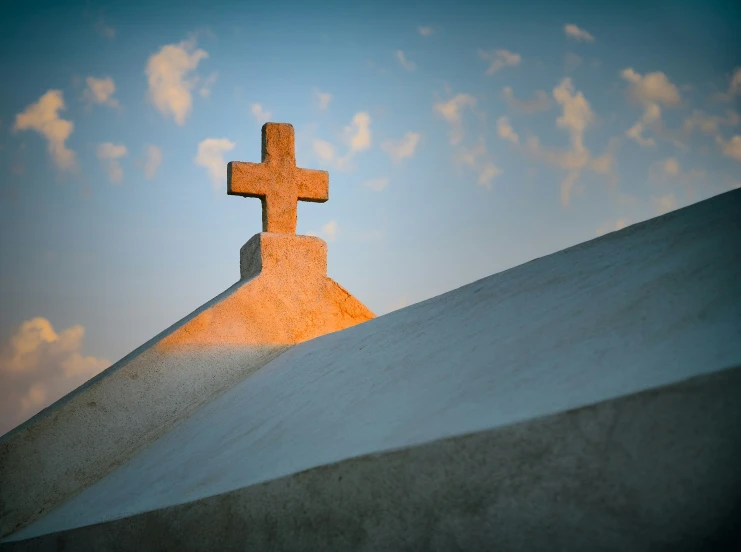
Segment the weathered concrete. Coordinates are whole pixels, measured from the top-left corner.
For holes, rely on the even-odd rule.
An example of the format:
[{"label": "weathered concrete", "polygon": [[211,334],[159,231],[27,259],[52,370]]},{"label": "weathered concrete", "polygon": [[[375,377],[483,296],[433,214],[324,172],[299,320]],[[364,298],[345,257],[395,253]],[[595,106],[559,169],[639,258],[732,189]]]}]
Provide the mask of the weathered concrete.
[{"label": "weathered concrete", "polygon": [[6,535],[27,524],[114,469],[188,415],[292,345],[369,320],[374,315],[326,274],[326,245],[320,238],[263,233],[255,236],[241,249],[241,280],[237,284],[10,433],[0,439],[0,535]]},{"label": "weathered concrete", "polygon": [[6,552],[61,550],[271,550],[382,551],[392,550],[469,551],[493,550],[644,551],[708,551],[741,549],[741,470],[737,469],[741,450],[741,367],[685,382],[522,423],[391,452],[356,458],[223,494],[122,519],[4,545]]},{"label": "weathered concrete", "polygon": [[406,448],[449,437],[478,432],[589,405],[741,365],[741,258],[737,253],[741,237],[741,189],[538,260],[358,326],[294,346],[209,403],[112,472],[13,537],[24,538],[110,520],[204,498],[366,454]]},{"label": "weathered concrete", "polygon": [[272,233],[295,234],[297,222],[297,201],[324,202],[328,200],[329,186],[328,172],[324,171],[296,168],[294,141],[294,130],[291,124],[277,123],[265,123],[262,128],[262,163],[230,162],[227,167],[227,194],[261,199],[262,205],[263,231]]}]

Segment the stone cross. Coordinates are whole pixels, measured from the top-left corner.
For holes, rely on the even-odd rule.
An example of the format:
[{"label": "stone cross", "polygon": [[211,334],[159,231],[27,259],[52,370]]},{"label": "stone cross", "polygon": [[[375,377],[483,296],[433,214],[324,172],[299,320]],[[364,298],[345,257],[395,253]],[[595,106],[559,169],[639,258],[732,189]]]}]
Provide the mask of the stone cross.
[{"label": "stone cross", "polygon": [[295,234],[297,221],[297,201],[324,202],[328,200],[329,175],[326,171],[298,168],[295,161],[294,130],[292,125],[281,123],[265,123],[262,128],[262,163],[236,162],[229,162],[227,168],[227,194],[258,198],[262,201],[263,232],[287,234]]}]

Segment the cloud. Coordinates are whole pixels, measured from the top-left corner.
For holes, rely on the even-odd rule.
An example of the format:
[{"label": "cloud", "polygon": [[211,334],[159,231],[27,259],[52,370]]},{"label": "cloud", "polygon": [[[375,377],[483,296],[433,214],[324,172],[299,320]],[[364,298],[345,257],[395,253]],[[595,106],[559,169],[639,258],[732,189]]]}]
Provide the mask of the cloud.
[{"label": "cloud", "polygon": [[150,179],[153,178],[162,161],[162,152],[157,146],[149,145],[146,150],[144,165],[144,170],[146,177]]},{"label": "cloud", "polygon": [[519,138],[518,134],[514,131],[509,122],[509,117],[503,116],[497,120],[497,130],[498,134],[501,138],[513,142],[511,143],[519,144]]},{"label": "cloud", "polygon": [[0,380],[4,383],[0,388],[0,435],[5,433],[77,387],[110,365],[109,360],[82,355],[82,345],[85,331],[82,325],[75,325],[57,333],[47,319],[39,317],[21,323],[8,341],[0,349]]},{"label": "cloud", "polygon": [[354,116],[349,126],[345,127],[345,134],[349,142],[351,154],[368,149],[371,145],[371,133],[370,129],[371,119],[367,112],[357,112]]},{"label": "cloud", "polygon": [[741,162],[741,135],[734,135],[731,140],[726,142],[719,138],[719,142],[722,147],[722,150],[725,155],[737,161]]},{"label": "cloud", "polygon": [[563,115],[557,119],[557,126],[568,131],[571,137],[572,148],[577,152],[584,151],[583,138],[583,133],[587,126],[594,120],[594,115],[589,104],[581,92],[574,92],[574,87],[570,78],[565,78],[561,82],[553,91],[553,97],[563,108]]},{"label": "cloud", "polygon": [[218,77],[218,72],[214,72],[205,79],[201,85],[199,89],[199,93],[201,97],[205,98],[209,97],[212,89]]},{"label": "cloud", "polygon": [[590,33],[574,24],[566,24],[564,27],[564,31],[566,36],[580,42],[582,41],[587,42],[594,42],[594,37]]},{"label": "cloud", "polygon": [[329,104],[332,99],[332,94],[326,92],[322,92],[317,90],[315,93],[315,97],[318,108],[322,111],[327,111]]},{"label": "cloud", "polygon": [[729,94],[735,95],[741,94],[741,67],[735,68],[735,69],[730,82],[729,89]]},{"label": "cloud", "polygon": [[388,178],[374,178],[376,179],[371,179],[364,181],[363,185],[375,191],[380,191],[385,188],[388,184],[389,180]]},{"label": "cloud", "polygon": [[318,139],[313,139],[312,145],[314,152],[319,159],[327,163],[331,163],[336,157],[335,150],[334,146],[330,143],[324,140]]},{"label": "cloud", "polygon": [[737,126],[741,120],[736,112],[732,110],[728,110],[725,117],[709,114],[700,110],[694,110],[692,114],[684,121],[683,130],[683,136],[689,136],[696,129],[703,133],[714,137],[719,135],[721,130],[721,126]]},{"label": "cloud", "polygon": [[73,131],[75,125],[70,121],[60,119],[58,111],[66,109],[61,90],[49,90],[35,103],[30,105],[21,113],[16,115],[14,130],[22,130],[31,129],[36,131],[48,141],[48,150],[58,168],[62,170],[73,170],[76,166],[75,153],[66,147],[65,143]]},{"label": "cloud", "polygon": [[458,144],[463,138],[463,132],[461,112],[464,107],[473,108],[476,104],[476,100],[472,95],[460,93],[447,102],[441,101],[433,105],[433,110],[443,117],[451,126],[450,144],[454,145]]},{"label": "cloud", "polygon": [[197,165],[207,169],[211,178],[214,189],[217,190],[224,187],[226,183],[226,162],[224,159],[224,153],[232,150],[236,144],[226,138],[217,139],[215,138],[209,138],[200,142],[198,146],[198,152],[194,160]]},{"label": "cloud", "polygon": [[550,101],[546,92],[541,90],[536,91],[533,98],[529,100],[520,100],[515,97],[512,88],[508,86],[503,88],[502,93],[502,97],[510,108],[515,111],[530,114],[540,111],[544,111],[550,108]]},{"label": "cloud", "polygon": [[501,69],[508,66],[516,66],[521,62],[521,58],[520,54],[515,53],[502,49],[488,52],[483,50],[479,50],[479,54],[481,58],[488,61],[489,65],[486,71],[486,75],[490,76]]},{"label": "cloud", "polygon": [[644,107],[644,112],[641,118],[631,128],[626,131],[626,135],[642,146],[647,147],[655,146],[656,141],[652,138],[647,138],[643,136],[644,131],[650,127],[660,131],[661,121],[661,106],[674,107],[680,105],[681,101],[678,89],[662,72],[652,72],[642,76],[631,68],[627,68],[621,72],[622,78],[628,82],[628,96],[635,103]]},{"label": "cloud", "polygon": [[642,76],[631,68],[627,68],[621,72],[622,78],[630,83],[628,89],[629,96],[640,105],[646,106],[654,103],[658,103],[667,106],[678,106],[681,102],[678,88],[672,83],[663,72],[654,72],[648,73]]},{"label": "cloud", "polygon": [[107,25],[102,17],[99,17],[94,25],[94,28],[97,34],[105,38],[110,39],[115,38],[116,32],[115,28]]},{"label": "cloud", "polygon": [[414,63],[408,60],[402,50],[396,50],[395,55],[402,67],[408,71],[414,71],[416,67]]},{"label": "cloud", "polygon": [[672,193],[659,197],[653,198],[656,210],[659,215],[665,214],[678,208],[678,202],[676,196]]},{"label": "cloud", "polygon": [[119,106],[118,100],[112,97],[115,91],[115,83],[111,77],[99,79],[92,77],[87,77],[86,81],[87,86],[84,92],[84,97],[88,102],[107,106],[115,108]]},{"label": "cloud", "polygon": [[459,147],[455,157],[456,162],[461,165],[466,166],[474,170],[478,175],[478,184],[488,189],[492,189],[492,180],[504,172],[497,167],[488,151],[483,137],[481,137],[477,145],[471,148],[463,147]]},{"label": "cloud", "polygon": [[624,218],[620,218],[614,221],[608,221],[601,225],[596,231],[596,235],[598,237],[611,232],[620,230],[626,227],[630,224],[628,220]]},{"label": "cloud", "polygon": [[177,44],[169,44],[164,46],[155,54],[148,59],[145,72],[148,78],[149,87],[148,96],[154,107],[166,117],[172,117],[178,125],[182,126],[192,110],[192,100],[191,91],[197,82],[197,75],[190,76],[196,69],[200,61],[208,57],[208,53],[201,49],[195,49],[195,44],[193,40],[187,40]]},{"label": "cloud", "polygon": [[392,141],[386,141],[381,144],[381,150],[388,154],[395,163],[399,163],[404,159],[413,156],[421,138],[421,134],[414,132],[407,132],[401,140],[396,142]]},{"label": "cloud", "polygon": [[123,145],[116,145],[112,143],[100,143],[97,148],[97,157],[101,160],[111,182],[118,183],[123,180],[123,171],[119,161],[120,158],[128,155],[127,148]]},{"label": "cloud", "polygon": [[330,220],[327,224],[323,225],[321,231],[323,235],[327,241],[333,241],[336,239],[338,232],[338,223],[334,220]]},{"label": "cloud", "polygon": [[728,93],[719,93],[715,94],[713,99],[728,102],[732,100],[734,96],[741,95],[741,66],[735,68],[729,80]]},{"label": "cloud", "polygon": [[433,35],[434,31],[433,27],[429,26],[419,26],[418,29],[418,33],[422,36],[428,36]]},{"label": "cloud", "polygon": [[566,171],[566,175],[561,183],[561,204],[565,207],[569,206],[571,196],[583,170],[588,168],[599,174],[611,175],[614,180],[618,177],[614,173],[616,140],[610,140],[606,151],[594,159],[584,144],[584,133],[594,120],[595,116],[588,101],[580,91],[576,91],[570,78],[564,78],[553,90],[553,97],[562,109],[562,113],[556,120],[556,126],[568,132],[570,145],[569,149],[559,149],[542,147],[537,136],[527,136],[525,149],[531,157]]},{"label": "cloud", "polygon": [[679,164],[676,158],[668,158],[663,162],[662,167],[666,174],[675,176],[679,174],[680,170],[679,168]]},{"label": "cloud", "polygon": [[272,115],[270,112],[266,111],[260,103],[251,104],[251,112],[254,117],[259,124],[262,124],[269,121]]}]

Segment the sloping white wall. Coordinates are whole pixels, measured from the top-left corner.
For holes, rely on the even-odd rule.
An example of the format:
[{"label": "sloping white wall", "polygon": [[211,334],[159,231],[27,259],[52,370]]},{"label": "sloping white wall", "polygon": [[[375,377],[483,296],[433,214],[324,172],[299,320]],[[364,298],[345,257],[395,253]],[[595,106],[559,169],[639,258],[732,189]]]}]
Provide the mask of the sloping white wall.
[{"label": "sloping white wall", "polygon": [[347,330],[318,338],[292,348],[199,410],[125,464],[12,538],[19,539],[109,520],[206,497],[363,454],[401,448],[441,438],[484,430],[626,395],[741,364],[741,193],[740,189],[537,260]]}]

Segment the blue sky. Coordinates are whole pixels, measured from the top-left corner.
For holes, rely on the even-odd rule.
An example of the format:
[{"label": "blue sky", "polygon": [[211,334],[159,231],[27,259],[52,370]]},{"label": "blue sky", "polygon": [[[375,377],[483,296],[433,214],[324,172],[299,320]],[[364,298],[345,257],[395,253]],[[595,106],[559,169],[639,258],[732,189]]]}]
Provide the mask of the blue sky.
[{"label": "blue sky", "polygon": [[0,70],[6,79],[0,90],[0,372],[7,385],[0,416],[18,423],[236,282],[240,246],[261,229],[260,202],[225,195],[225,163],[231,160],[260,161],[260,126],[267,120],[295,125],[298,166],[330,170],[330,202],[299,205],[298,233],[316,233],[329,242],[329,274],[380,315],[489,275],[741,185],[741,8],[736,2],[369,2],[149,2],[122,3],[28,2],[5,7],[0,29]]}]

